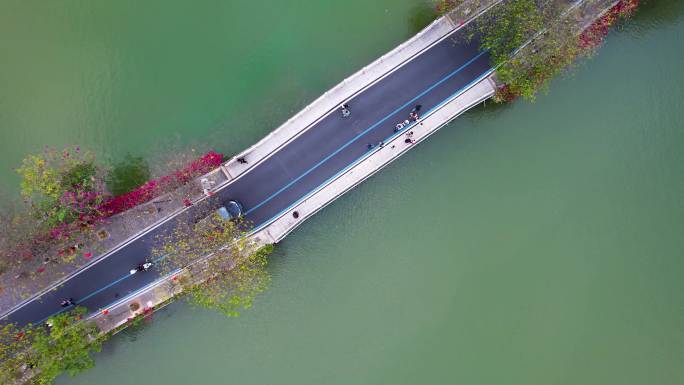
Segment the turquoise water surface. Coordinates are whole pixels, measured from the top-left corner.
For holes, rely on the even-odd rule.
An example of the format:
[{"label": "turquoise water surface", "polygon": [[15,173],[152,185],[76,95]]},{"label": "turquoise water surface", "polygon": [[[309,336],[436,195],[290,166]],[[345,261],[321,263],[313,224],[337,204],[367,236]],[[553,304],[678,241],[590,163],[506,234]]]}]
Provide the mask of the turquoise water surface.
[{"label": "turquoise water surface", "polygon": [[[653,0],[631,21],[617,28],[594,58],[578,66],[571,76],[557,79],[535,103],[520,101],[508,106],[487,105],[469,112],[315,216],[279,245],[271,259],[272,287],[236,320],[178,303],[156,314],[152,324],[117,335],[97,356],[95,369],[73,378],[61,377],[58,384],[441,384],[678,385],[684,383],[684,258],[684,134],[682,101],[684,97],[684,2]],[[48,145],[75,143],[94,148],[105,159],[115,159],[127,152],[153,157],[168,146],[190,145],[233,153],[251,145],[328,88],[409,37],[419,1],[410,0],[287,2],[166,2],[4,1],[0,6],[0,118],[2,181],[11,192],[17,180],[11,170],[24,154]]]}]

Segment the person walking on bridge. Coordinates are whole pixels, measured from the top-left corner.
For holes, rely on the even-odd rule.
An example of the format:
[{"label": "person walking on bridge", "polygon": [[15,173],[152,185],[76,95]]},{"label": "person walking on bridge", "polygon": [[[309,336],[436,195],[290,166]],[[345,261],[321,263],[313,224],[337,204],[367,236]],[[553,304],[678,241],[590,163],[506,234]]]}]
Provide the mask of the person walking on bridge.
[{"label": "person walking on bridge", "polygon": [[412,111],[409,115],[409,120],[416,122],[419,118],[418,114],[417,113]]}]

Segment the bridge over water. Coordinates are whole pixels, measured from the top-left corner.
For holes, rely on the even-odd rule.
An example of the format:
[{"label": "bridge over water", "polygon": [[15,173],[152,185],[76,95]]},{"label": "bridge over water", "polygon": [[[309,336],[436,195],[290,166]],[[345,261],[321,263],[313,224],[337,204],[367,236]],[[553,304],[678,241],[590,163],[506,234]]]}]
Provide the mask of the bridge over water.
[{"label": "bridge over water", "polygon": [[[492,72],[488,54],[479,50],[478,38],[467,40],[462,26],[466,22],[445,17],[436,21],[416,36],[336,86],[261,141],[220,167],[228,180],[206,199],[206,205],[188,207],[117,248],[71,277],[57,288],[37,298],[30,299],[10,310],[7,319],[18,324],[35,323],[63,310],[59,303],[62,298],[74,298],[76,303],[94,311],[131,299],[150,284],[163,278],[157,271],[131,275],[128,270],[150,255],[157,236],[173,227],[177,220],[191,221],[205,214],[206,207],[218,207],[231,200],[240,201],[244,207],[245,218],[254,225],[253,236],[263,243],[277,242],[305,219],[415,145],[405,135],[411,131],[413,142],[421,141],[459,114],[492,95],[494,88],[489,76]],[[420,119],[395,132],[396,123],[405,121],[418,104]],[[338,109],[341,104],[348,104],[352,114],[344,118]],[[242,157],[248,162],[237,162]],[[482,7],[470,16],[486,8]]]}]

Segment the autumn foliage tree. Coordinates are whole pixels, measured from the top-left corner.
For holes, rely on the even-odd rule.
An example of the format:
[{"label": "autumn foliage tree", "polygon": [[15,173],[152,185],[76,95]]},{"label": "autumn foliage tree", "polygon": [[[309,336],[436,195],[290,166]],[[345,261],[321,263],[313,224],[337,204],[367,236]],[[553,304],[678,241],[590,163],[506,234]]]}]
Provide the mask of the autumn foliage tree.
[{"label": "autumn foliage tree", "polygon": [[41,155],[30,155],[24,159],[17,171],[21,177],[21,193],[22,197],[29,207],[32,215],[37,221],[38,225],[50,230],[54,230],[53,235],[57,234],[61,226],[76,221],[87,222],[92,217],[97,216],[98,206],[102,201],[105,193],[103,180],[104,172],[95,162],[95,157],[91,152],[81,151],[79,147],[68,147],[61,151],[46,149]]},{"label": "autumn foliage tree", "polygon": [[99,207],[105,196],[102,168],[96,163],[94,154],[76,147],[68,147],[62,150],[47,148],[40,154],[27,156],[17,170],[21,178],[21,196],[25,205],[23,209],[3,210],[0,226],[0,257],[8,264],[16,263],[36,257],[70,261],[71,253],[64,253],[58,256],[53,249],[56,245],[65,244],[75,245],[85,242],[99,217]]},{"label": "autumn foliage tree", "polygon": [[224,253],[217,255],[216,260],[228,262],[234,259],[240,246],[245,241],[240,239],[245,232],[238,222],[224,219],[217,213],[209,207],[207,203],[200,203],[197,210],[200,214],[196,218],[182,217],[178,218],[173,228],[157,237],[156,242],[157,246],[153,250],[153,254],[159,256],[162,269],[166,272],[191,265],[204,257],[223,249]]},{"label": "autumn foliage tree", "polygon": [[496,68],[499,81],[504,84],[495,97],[496,102],[510,101],[517,96],[521,96],[533,101],[538,91],[546,88],[550,79],[571,68],[576,60],[583,56],[589,56],[607,33],[610,26],[617,20],[631,15],[638,4],[638,0],[622,0],[616,4],[611,0],[596,0],[574,3],[558,0],[505,0],[477,18],[469,30],[469,37],[479,36],[480,48],[490,54],[492,67]]},{"label": "autumn foliage tree", "polygon": [[247,309],[251,307],[256,296],[267,289],[271,279],[266,267],[268,262],[267,257],[273,250],[273,245],[267,245],[243,258],[237,259],[232,267],[228,269],[224,268],[218,269],[216,274],[203,283],[194,286],[189,289],[189,302],[194,305],[216,310],[230,317],[239,316],[241,309]]},{"label": "autumn foliage tree", "polygon": [[213,211],[212,214],[193,223],[181,222],[169,233],[157,239],[159,246],[154,249],[154,254],[161,257],[163,271],[169,272],[185,267],[191,276],[185,278],[183,283],[191,304],[217,310],[229,316],[239,316],[239,310],[251,307],[255,297],[267,288],[270,276],[266,269],[267,257],[274,247],[267,246],[255,251],[243,236],[248,226],[242,222],[223,218]]}]

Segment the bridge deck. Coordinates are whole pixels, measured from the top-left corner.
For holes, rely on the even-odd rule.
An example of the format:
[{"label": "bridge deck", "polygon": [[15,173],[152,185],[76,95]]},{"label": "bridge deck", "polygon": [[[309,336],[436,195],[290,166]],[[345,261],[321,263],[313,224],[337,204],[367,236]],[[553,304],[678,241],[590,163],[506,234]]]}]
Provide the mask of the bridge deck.
[{"label": "bridge deck", "polygon": [[[395,124],[406,119],[410,111],[417,105],[422,105],[421,111],[427,111],[439,105],[489,70],[488,54],[479,52],[477,41],[466,42],[462,32],[455,30],[414,58],[346,101],[353,112],[349,118],[342,118],[337,110],[331,110],[295,139],[289,142],[253,168],[228,184],[206,201],[211,206],[218,206],[229,200],[238,200],[244,205],[247,219],[257,227],[270,223],[295,203],[368,152],[368,144],[376,144],[392,135]],[[129,275],[128,270],[149,256],[158,235],[171,229],[178,221],[191,221],[205,214],[206,207],[196,206],[182,213],[175,219],[164,223],[76,275],[58,289],[26,304],[9,316],[9,320],[21,324],[40,321],[61,310],[58,302],[63,298],[74,298],[78,304],[93,310],[107,306],[119,298],[136,291],[160,277],[156,270],[141,274]]]}]

